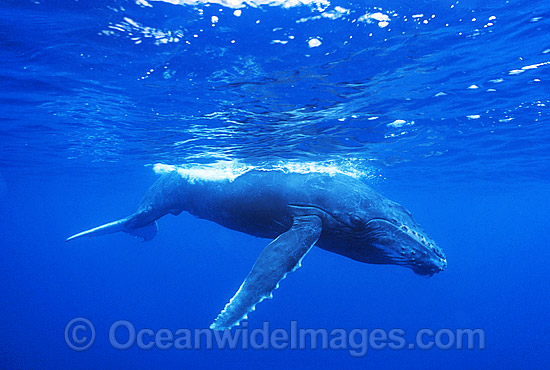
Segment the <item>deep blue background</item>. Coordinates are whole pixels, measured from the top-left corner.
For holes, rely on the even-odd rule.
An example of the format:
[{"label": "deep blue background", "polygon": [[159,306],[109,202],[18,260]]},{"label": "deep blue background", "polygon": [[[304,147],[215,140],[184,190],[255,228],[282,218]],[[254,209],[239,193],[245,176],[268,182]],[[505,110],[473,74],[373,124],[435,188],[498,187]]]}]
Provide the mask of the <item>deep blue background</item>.
[{"label": "deep blue background", "polygon": [[[113,219],[133,208],[140,193],[131,194],[126,179],[111,177],[109,186],[95,177],[68,178],[32,180],[8,181],[9,196],[3,195],[1,219],[5,231],[1,234],[2,254],[2,368],[236,368],[339,368],[343,367],[472,368],[543,368],[548,359],[549,325],[545,315],[549,301],[548,284],[546,225],[550,212],[542,203],[548,196],[548,188],[535,184],[502,188],[484,185],[444,186],[428,190],[405,191],[394,185],[385,193],[405,203],[445,249],[449,262],[448,270],[429,279],[416,276],[409,271],[398,267],[365,265],[316,249],[308,255],[303,267],[285,280],[272,301],[260,304],[249,320],[250,327],[261,327],[262,321],[269,320],[272,328],[288,328],[290,320],[298,320],[301,328],[402,328],[408,331],[407,340],[413,340],[415,332],[422,328],[484,328],[487,338],[487,350],[371,351],[362,359],[354,359],[345,351],[231,351],[115,350],[107,342],[110,324],[121,319],[129,320],[138,328],[206,328],[238,286],[266,241],[231,231],[184,214],[161,220],[159,234],[152,242],[142,243],[122,234],[67,245],[63,240],[78,225],[89,225],[90,220]],[[78,354],[67,347],[63,338],[64,324],[77,315],[87,317],[96,325],[97,341],[90,350]],[[144,187],[151,178],[135,174],[132,189]]]},{"label": "deep blue background", "polygon": [[[3,2],[0,6],[0,248],[0,368],[50,369],[147,368],[297,368],[546,368],[550,360],[548,221],[550,217],[550,83],[550,13],[545,1],[485,2],[408,2],[332,2],[327,13],[337,5],[350,10],[349,16],[296,21],[321,14],[315,7],[246,7],[238,18],[225,6],[186,6],[152,2],[153,7],[141,7],[130,1],[77,1]],[[410,341],[420,328],[483,328],[486,332],[487,350],[370,351],[365,358],[354,359],[345,351],[140,350],[116,351],[108,342],[109,325],[124,318],[139,328],[206,328],[240,284],[268,240],[257,239],[184,214],[162,218],[157,238],[144,244],[122,233],[65,244],[67,235],[131,214],[146,188],[157,178],[150,166],[158,162],[173,164],[209,163],[225,160],[261,167],[286,162],[323,162],[362,172],[367,183],[407,207],[447,255],[449,269],[427,280],[399,267],[366,265],[317,249],[308,254],[302,268],[285,279],[271,301],[263,302],[249,318],[252,329],[268,319],[272,328],[287,328],[290,320],[297,320],[301,328],[404,328]],[[91,320],[97,328],[96,344],[80,354],[66,347],[63,331],[68,321],[80,315]],[[388,28],[357,21],[366,11],[391,14]],[[155,44],[151,28],[173,36],[180,31],[182,41]],[[311,36],[323,41],[318,48],[308,48]],[[429,22],[413,21],[412,15],[422,13]],[[396,119],[408,122],[400,128],[391,125]],[[271,40],[289,40],[288,44],[273,44]],[[142,25],[133,28],[125,17]],[[211,15],[220,17],[212,28]]]}]

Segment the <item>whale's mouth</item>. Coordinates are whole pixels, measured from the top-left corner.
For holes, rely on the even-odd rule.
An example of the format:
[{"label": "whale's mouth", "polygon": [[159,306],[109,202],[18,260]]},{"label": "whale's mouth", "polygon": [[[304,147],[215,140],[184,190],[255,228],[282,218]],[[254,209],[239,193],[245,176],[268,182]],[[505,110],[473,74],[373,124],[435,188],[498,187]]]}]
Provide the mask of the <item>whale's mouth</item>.
[{"label": "whale's mouth", "polygon": [[419,275],[430,276],[445,269],[447,265],[446,257],[442,250],[422,231],[418,228],[381,218],[370,219],[366,224],[370,244],[378,249],[387,259],[387,263],[402,265],[410,268]]}]

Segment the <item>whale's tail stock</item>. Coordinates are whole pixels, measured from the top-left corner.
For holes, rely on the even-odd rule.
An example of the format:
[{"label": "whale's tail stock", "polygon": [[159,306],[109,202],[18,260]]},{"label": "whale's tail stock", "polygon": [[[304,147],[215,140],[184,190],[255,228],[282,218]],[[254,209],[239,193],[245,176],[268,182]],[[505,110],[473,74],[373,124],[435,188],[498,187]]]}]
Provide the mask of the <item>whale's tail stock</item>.
[{"label": "whale's tail stock", "polygon": [[135,214],[128,217],[112,222],[87,230],[73,235],[66,239],[66,241],[70,241],[74,239],[86,236],[98,236],[110,234],[122,231],[130,234],[136,237],[143,239],[144,242],[154,238],[158,230],[158,226],[155,220],[142,226],[135,227],[140,224],[139,221],[139,215]]}]

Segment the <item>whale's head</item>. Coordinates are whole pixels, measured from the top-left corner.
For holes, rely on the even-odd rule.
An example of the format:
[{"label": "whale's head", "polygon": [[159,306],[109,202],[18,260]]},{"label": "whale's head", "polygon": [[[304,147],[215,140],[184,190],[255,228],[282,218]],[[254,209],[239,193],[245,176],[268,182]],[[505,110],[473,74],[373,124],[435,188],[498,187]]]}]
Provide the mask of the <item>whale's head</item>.
[{"label": "whale's head", "polygon": [[349,248],[350,257],[368,263],[400,265],[411,269],[419,275],[430,276],[445,269],[447,265],[446,255],[436,244],[421,228],[415,220],[410,212],[397,203],[384,198],[373,206],[372,202],[364,210],[348,213],[344,218],[347,225],[347,233],[354,241]]},{"label": "whale's head", "polygon": [[[320,176],[306,178],[310,190],[305,201],[289,203],[293,215],[318,215],[323,221],[323,231],[316,245],[321,248],[362,262],[374,264],[391,264],[407,267],[417,274],[425,276],[431,276],[447,268],[447,262],[445,254],[437,245],[422,229],[409,211],[399,204],[388,199],[361,181],[351,177],[337,175],[328,177]],[[298,184],[304,186],[303,181]]]},{"label": "whale's head", "polygon": [[320,205],[305,207],[310,212],[314,209],[320,209],[319,215],[323,218],[323,234],[317,245],[322,248],[351,258],[362,262],[376,264],[391,264],[403,266],[411,269],[417,274],[425,276],[431,276],[443,270],[448,266],[445,254],[437,245],[422,229],[414,219],[411,213],[401,205],[386,198],[367,187],[361,187],[361,195],[356,192],[351,196],[343,192],[340,201],[335,202],[334,198]]}]

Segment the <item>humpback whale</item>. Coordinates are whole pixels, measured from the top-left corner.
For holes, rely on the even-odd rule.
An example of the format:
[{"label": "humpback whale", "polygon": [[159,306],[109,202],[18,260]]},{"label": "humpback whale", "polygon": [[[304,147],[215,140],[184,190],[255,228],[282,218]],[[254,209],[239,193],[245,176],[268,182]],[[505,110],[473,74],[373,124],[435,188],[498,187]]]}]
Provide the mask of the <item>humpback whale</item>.
[{"label": "humpback whale", "polygon": [[419,275],[430,276],[445,269],[447,264],[445,254],[422,230],[408,210],[378,193],[359,179],[344,174],[300,173],[277,170],[250,170],[233,178],[202,178],[177,169],[164,174],[149,188],[136,211],[128,217],[73,235],[67,241],[81,237],[103,235],[122,231],[146,240],[152,239],[157,233],[157,220],[167,214],[177,215],[184,211],[228,228],[263,238],[272,239],[259,256],[238,290],[211,325],[211,329],[224,330],[236,325],[263,300],[272,297],[272,293],[287,274],[300,266],[303,258],[314,245],[326,250],[369,264],[392,264],[407,267]]}]

